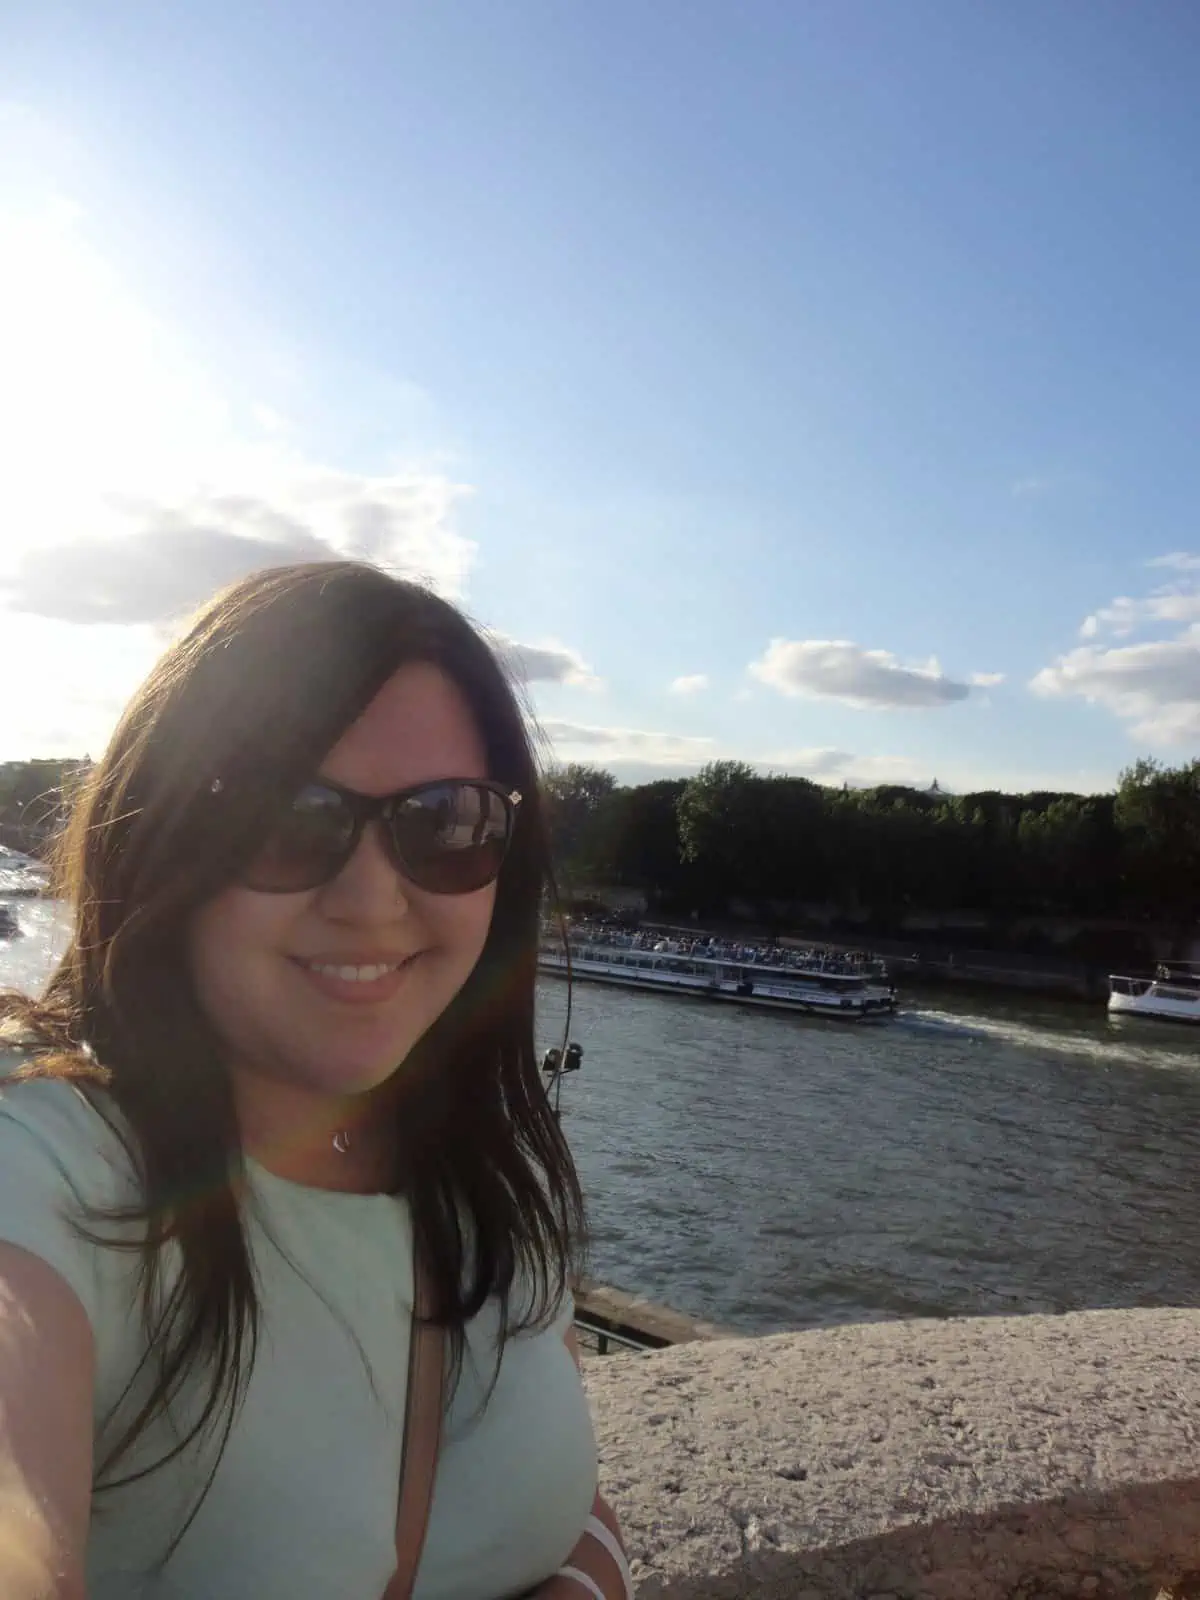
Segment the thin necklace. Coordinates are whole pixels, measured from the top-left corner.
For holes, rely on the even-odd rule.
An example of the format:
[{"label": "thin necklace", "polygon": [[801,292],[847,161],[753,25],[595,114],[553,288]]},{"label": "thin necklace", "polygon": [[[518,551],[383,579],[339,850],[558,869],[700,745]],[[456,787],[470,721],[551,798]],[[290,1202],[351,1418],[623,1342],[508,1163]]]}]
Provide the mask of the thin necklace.
[{"label": "thin necklace", "polygon": [[333,1148],[340,1154],[347,1154],[351,1147],[351,1137],[348,1130],[340,1129],[335,1132],[332,1138]]}]

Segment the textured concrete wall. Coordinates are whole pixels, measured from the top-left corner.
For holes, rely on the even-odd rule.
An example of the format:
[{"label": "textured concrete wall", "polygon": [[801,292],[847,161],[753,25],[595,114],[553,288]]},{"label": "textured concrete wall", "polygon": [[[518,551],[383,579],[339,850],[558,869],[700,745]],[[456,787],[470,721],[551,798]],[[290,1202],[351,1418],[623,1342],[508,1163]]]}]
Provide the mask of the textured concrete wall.
[{"label": "textured concrete wall", "polygon": [[601,1448],[602,1483],[623,1521],[642,1600],[726,1600],[749,1595],[771,1600],[1030,1600],[1044,1596],[1077,1596],[1095,1600],[1151,1600],[1200,1565],[1200,1311],[1170,1310],[871,1324],[758,1339],[689,1344],[646,1355],[620,1355],[586,1363]]}]

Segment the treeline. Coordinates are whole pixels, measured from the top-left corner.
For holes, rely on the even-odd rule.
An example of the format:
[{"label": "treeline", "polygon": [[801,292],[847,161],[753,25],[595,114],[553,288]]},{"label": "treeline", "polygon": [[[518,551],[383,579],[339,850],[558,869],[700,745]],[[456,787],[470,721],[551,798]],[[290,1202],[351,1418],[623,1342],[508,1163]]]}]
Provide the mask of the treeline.
[{"label": "treeline", "polygon": [[828,788],[795,776],[761,776],[737,761],[714,762],[694,777],[623,788],[604,770],[574,764],[550,772],[547,781],[556,857],[568,891],[588,884],[638,889],[662,911],[718,917],[740,900],[767,926],[788,922],[802,905],[835,907],[880,931],[902,927],[909,913],[975,910],[995,922],[1021,917],[1123,920],[1189,929],[1200,920],[1200,760],[1174,769],[1143,759],[1123,773],[1116,792],[1102,795],[977,793],[958,795],[888,785],[868,789]]},{"label": "treeline", "polygon": [[[551,770],[545,781],[557,869],[567,894],[591,885],[637,890],[661,913],[720,918],[737,902],[768,927],[795,922],[804,907],[823,906],[882,933],[916,913],[979,912],[998,924],[1020,917],[1069,918],[1154,924],[1183,934],[1200,923],[1200,760],[1175,768],[1142,759],[1122,774],[1116,791],[1105,795],[980,793],[952,795],[897,786],[828,788],[794,776],[760,776],[742,762],[714,762],[693,777],[625,787],[603,769],[575,764]],[[49,760],[0,764],[0,844],[41,854],[61,821],[85,760]]]}]

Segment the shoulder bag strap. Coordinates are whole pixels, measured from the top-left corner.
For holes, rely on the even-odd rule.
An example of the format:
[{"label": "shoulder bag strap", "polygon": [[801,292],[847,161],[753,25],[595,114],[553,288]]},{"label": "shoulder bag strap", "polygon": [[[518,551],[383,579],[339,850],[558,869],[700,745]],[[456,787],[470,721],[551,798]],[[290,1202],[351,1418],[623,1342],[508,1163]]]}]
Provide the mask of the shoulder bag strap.
[{"label": "shoulder bag strap", "polygon": [[418,1265],[414,1270],[414,1304],[410,1330],[409,1367],[395,1535],[397,1566],[381,1600],[410,1600],[422,1554],[431,1506],[443,1418],[446,1339],[444,1329],[426,1320],[430,1307],[429,1285]]}]

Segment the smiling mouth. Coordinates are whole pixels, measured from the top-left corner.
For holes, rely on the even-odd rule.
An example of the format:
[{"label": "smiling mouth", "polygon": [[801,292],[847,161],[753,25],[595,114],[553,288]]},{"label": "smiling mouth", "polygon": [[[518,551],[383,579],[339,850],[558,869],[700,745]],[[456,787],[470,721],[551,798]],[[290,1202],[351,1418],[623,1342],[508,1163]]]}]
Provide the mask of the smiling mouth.
[{"label": "smiling mouth", "polygon": [[349,982],[370,983],[398,970],[403,963],[396,963],[361,965],[341,965],[313,962],[305,962],[304,967],[308,970],[323,976]]},{"label": "smiling mouth", "polygon": [[411,965],[421,952],[415,952],[399,960],[365,963],[341,963],[297,958],[296,963],[304,971],[324,979],[349,984],[371,985],[379,982]]}]

